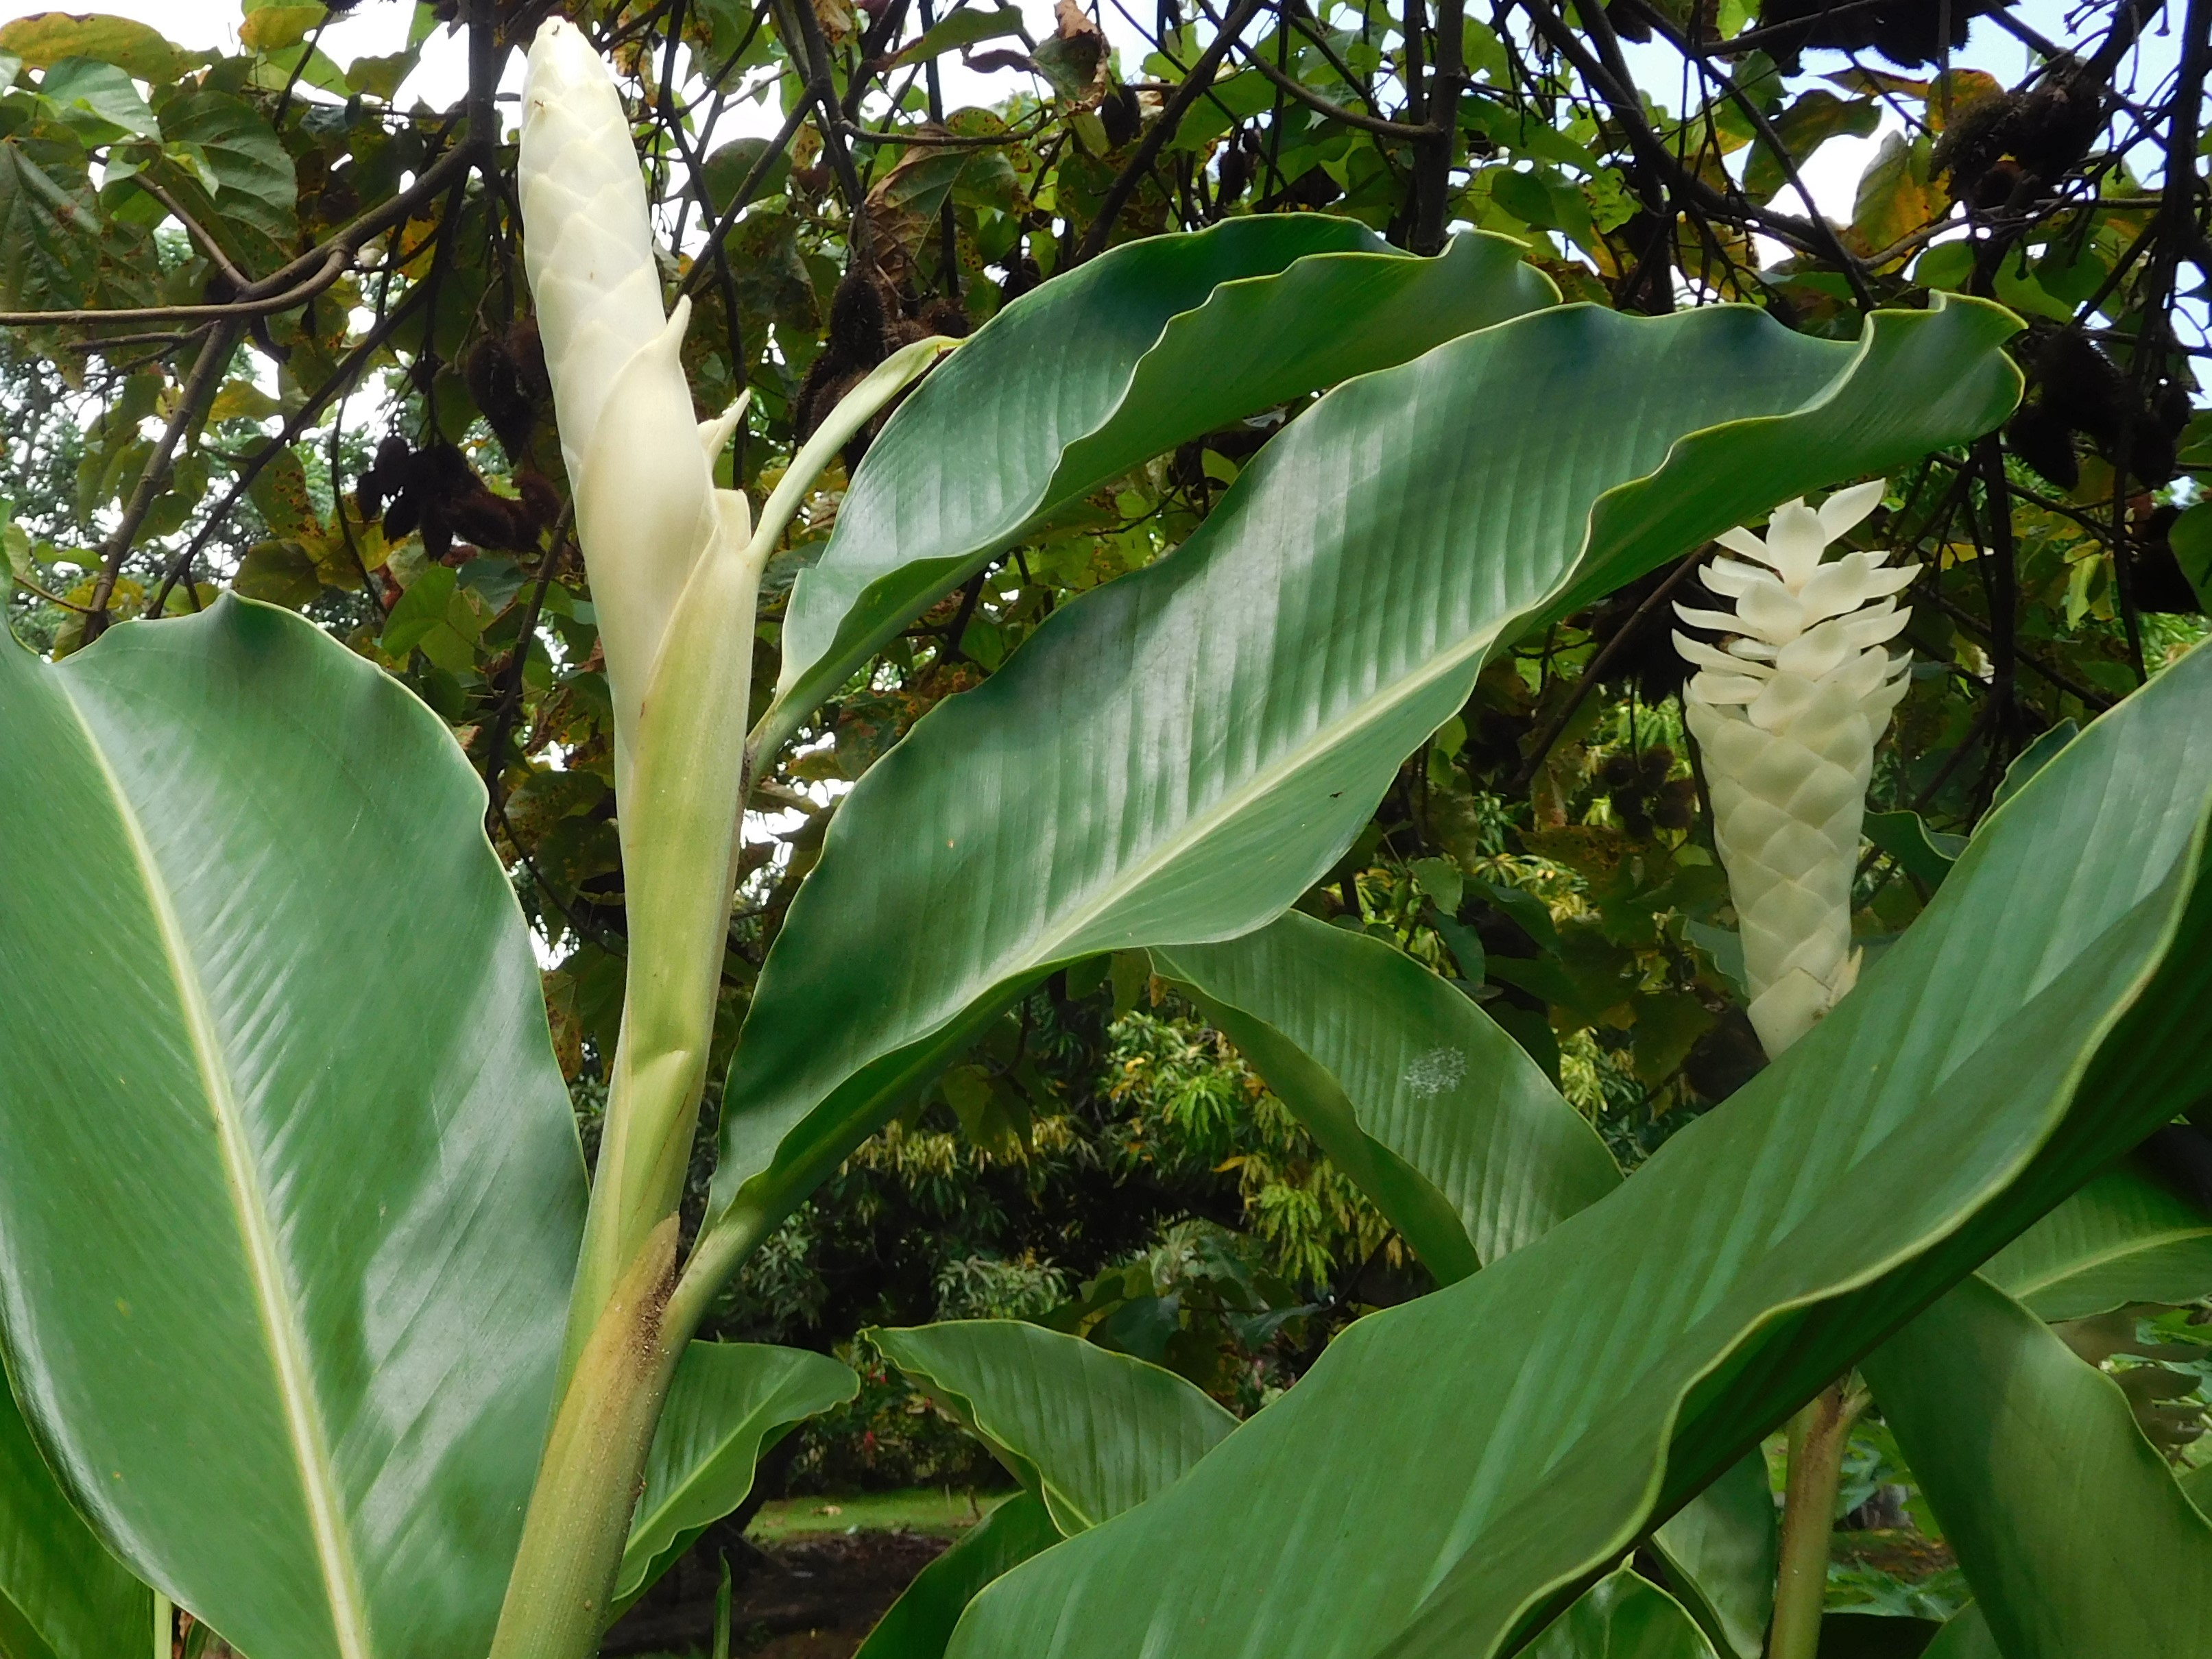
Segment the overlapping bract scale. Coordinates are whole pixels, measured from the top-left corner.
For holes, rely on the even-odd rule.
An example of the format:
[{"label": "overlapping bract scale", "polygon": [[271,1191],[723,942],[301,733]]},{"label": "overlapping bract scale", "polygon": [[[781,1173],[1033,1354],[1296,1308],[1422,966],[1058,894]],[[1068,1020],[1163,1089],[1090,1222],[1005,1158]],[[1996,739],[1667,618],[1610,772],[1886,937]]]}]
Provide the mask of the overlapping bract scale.
[{"label": "overlapping bract scale", "polygon": [[1718,538],[1736,558],[1715,558],[1702,574],[1706,586],[1734,603],[1730,611],[1676,605],[1682,622],[1726,636],[1719,647],[1675,633],[1677,649],[1698,669],[1684,694],[1689,726],[1701,745],[1716,820],[1716,839],[1741,923],[1752,1021],[1769,1054],[1778,1054],[1806,1032],[1852,985],[1858,960],[1850,941],[1850,895],[1874,750],[1905,687],[1908,659],[1884,648],[1910,619],[1895,599],[1917,573],[1887,564],[1887,553],[1861,550],[1824,560],[1828,544],[1861,522],[1881,500],[1882,480],[1837,492],[1815,510],[1797,499],[1776,508],[1764,538],[1740,527]]}]

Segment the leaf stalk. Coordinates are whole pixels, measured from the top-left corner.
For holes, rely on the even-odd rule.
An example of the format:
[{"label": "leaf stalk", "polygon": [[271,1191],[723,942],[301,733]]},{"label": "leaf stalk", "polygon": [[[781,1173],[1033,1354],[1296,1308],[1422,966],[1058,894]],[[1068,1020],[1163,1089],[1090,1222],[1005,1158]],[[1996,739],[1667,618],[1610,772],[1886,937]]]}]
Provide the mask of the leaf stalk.
[{"label": "leaf stalk", "polygon": [[1780,1547],[1780,1561],[1768,1659],[1817,1659],[1830,1558],[1834,1506],[1839,1487],[1842,1462],[1852,1427],[1870,1398],[1863,1389],[1848,1390],[1840,1382],[1826,1388],[1791,1419],[1788,1431],[1788,1467]]}]

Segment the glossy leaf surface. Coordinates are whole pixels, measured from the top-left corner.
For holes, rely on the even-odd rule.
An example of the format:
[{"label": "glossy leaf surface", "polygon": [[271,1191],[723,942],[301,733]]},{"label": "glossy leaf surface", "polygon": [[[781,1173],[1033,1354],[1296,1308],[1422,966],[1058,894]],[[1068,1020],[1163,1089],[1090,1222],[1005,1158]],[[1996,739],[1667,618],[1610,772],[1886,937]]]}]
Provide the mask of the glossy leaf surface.
[{"label": "glossy leaf surface", "polygon": [[964,1608],[980,1589],[1013,1567],[1061,1540],[1040,1497],[1025,1490],[1000,1503],[983,1521],[922,1570],[880,1620],[855,1655],[855,1659],[939,1659]]},{"label": "glossy leaf surface", "polygon": [[1172,1484],[1237,1426],[1237,1419],[1193,1384],[1163,1368],[1036,1325],[1013,1321],[978,1319],[869,1333],[881,1352],[982,1438],[1029,1490],[1041,1497],[1058,1529],[1070,1536],[1145,1501]]},{"label": "glossy leaf surface", "polygon": [[2133,1302],[2188,1303],[2212,1292],[2212,1220],[2162,1184],[2125,1165],[2093,1181],[1991,1259],[1980,1271],[1990,1282],[2047,1322],[2068,1321],[2111,1310]]},{"label": "glossy leaf surface", "polygon": [[1619,1172],[1596,1132],[1561,1096],[1522,1048],[1460,991],[1389,945],[1292,911],[1256,932],[1218,945],[1177,945],[1152,951],[1156,971],[1192,990],[1211,1023],[1228,1035],[1334,1160],[1364,1189],[1443,1282],[1451,1282],[1528,1242],[1619,1184]]},{"label": "glossy leaf surface", "polygon": [[[1933,313],[1880,313],[1856,347],[1791,334],[1760,313],[1722,307],[1650,319],[1567,307],[1519,319],[1337,388],[1267,446],[1180,551],[1059,610],[988,684],[938,707],[854,788],[768,959],[731,1073],[714,1201],[731,1238],[757,1237],[947,1060],[1006,1000],[1053,966],[1114,949],[1236,937],[1277,915],[1338,858],[1411,749],[1461,707],[1488,651],[1796,492],[1978,432],[2011,405],[2018,380],[1996,348],[2014,325],[1995,308],[1958,301]],[[710,1273],[732,1255],[716,1240],[702,1252]]]},{"label": "glossy leaf surface", "polygon": [[[1620,1172],[1596,1133],[1515,1042],[1460,991],[1383,942],[1291,911],[1261,930],[1218,945],[1168,947],[1151,952],[1155,969],[1190,994],[1443,1283],[1528,1242],[1620,1185]],[[1707,1631],[1747,1659],[1758,1659],[1771,1611],[1777,1553],[1775,1516],[1762,1461],[1751,1457],[1690,1502],[1654,1538],[1678,1592]]]},{"label": "glossy leaf surface", "polygon": [[1619,1190],[1468,1281],[1352,1325],[1289,1395],[1239,1430],[1172,1490],[1001,1579],[971,1607],[951,1650],[961,1656],[1278,1655],[1487,1656],[1511,1650],[1681,1498],[1701,1489],[1804,1400],[2212,1079],[2212,897],[2197,892],[2212,768],[2212,653],[2197,651],[2100,721],[1986,823],[1921,918],[1813,1032],[1725,1103],[1679,1133]]},{"label": "glossy leaf surface", "polygon": [[1948,1620],[1922,1654],[1921,1659],[2004,1659],[1980,1609],[1970,1601]]},{"label": "glossy leaf surface", "polygon": [[[0,641],[0,1318],[24,1411],[72,1498],[132,1569],[255,1656],[447,1656],[487,1647],[543,1437],[581,1218],[584,1175],[567,1092],[550,1049],[537,967],[506,876],[483,836],[483,790],[438,718],[382,672],[292,613],[230,599],[195,618],[125,626],[52,667]],[[96,1033],[41,1015],[64,1006],[102,1011]]]},{"label": "glossy leaf surface", "polygon": [[2212,1627],[2212,1523],[2192,1505],[2139,1428],[2121,1388],[2071,1350],[2034,1315],[1978,1277],[1969,1277],[1863,1362],[1863,1371],[1975,1594],[1975,1603],[2006,1659],[2165,1659],[2200,1648]]},{"label": "glossy leaf surface", "polygon": [[1760,1659],[1772,1610],[1780,1549],[1777,1511],[1764,1455],[1755,1451],[1734,1465],[1655,1532],[1650,1543],[1666,1565],[1669,1586],[1723,1653],[1735,1653],[1741,1659]]},{"label": "glossy leaf surface", "polygon": [[692,1342],[679,1363],[655,1434],[615,1591],[618,1602],[626,1606],[672,1565],[708,1525],[738,1509],[750,1492],[758,1457],[794,1425],[855,1397],[860,1380],[848,1366],[820,1353],[768,1345]]},{"label": "glossy leaf surface", "polygon": [[1682,1606],[1662,1589],[1626,1567],[1599,1582],[1524,1650],[1534,1659],[1713,1659],[1713,1648]]},{"label": "glossy leaf surface", "polygon": [[152,1595],[102,1547],[55,1483],[3,1382],[0,1380],[0,1651],[12,1659],[106,1659],[136,1650],[152,1629]]},{"label": "glossy leaf surface", "polygon": [[1437,259],[1408,258],[1355,222],[1315,214],[1234,219],[1195,234],[1159,236],[1115,249],[1021,298],[986,324],[888,422],[843,501],[829,548],[796,582],[782,635],[783,665],[767,746],[841,684],[899,628],[1039,520],[1151,457],[1231,422],[1358,374],[1404,362],[1451,337],[1555,301],[1558,293],[1506,238],[1463,235]]}]

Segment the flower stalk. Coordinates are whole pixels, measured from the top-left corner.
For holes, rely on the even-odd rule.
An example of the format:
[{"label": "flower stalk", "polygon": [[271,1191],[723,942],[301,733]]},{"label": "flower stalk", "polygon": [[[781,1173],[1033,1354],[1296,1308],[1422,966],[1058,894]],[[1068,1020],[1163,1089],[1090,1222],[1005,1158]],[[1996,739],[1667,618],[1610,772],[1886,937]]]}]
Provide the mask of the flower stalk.
[{"label": "flower stalk", "polygon": [[527,55],[519,171],[526,252],[614,709],[615,781],[629,942],[624,1004],[559,1381],[557,1406],[493,1650],[496,1659],[581,1659],[597,1649],[646,1458],[676,1364],[702,1309],[668,1312],[678,1273],[677,1213],[703,1089],[739,854],[757,592],[763,568],[815,479],[843,445],[952,343],[933,337],[894,354],[847,397],[801,450],[755,526],[743,492],[715,487],[713,467],[743,415],[744,399],[715,421],[697,421],[680,358],[689,300],[664,313],[659,264],[630,129],[609,71],[574,26],[557,17],[542,26]]},{"label": "flower stalk", "polygon": [[[1724,636],[1719,647],[1675,632],[1677,650],[1699,669],[1684,691],[1686,721],[1701,748],[1715,818],[1715,838],[1741,930],[1751,1021],[1769,1057],[1778,1057],[1808,1031],[1855,984],[1860,957],[1850,943],[1850,896],[1874,751],[1905,689],[1911,656],[1884,648],[1910,619],[1893,597],[1913,580],[1913,568],[1886,566],[1887,552],[1859,551],[1826,560],[1826,549],[1879,506],[1886,483],[1878,480],[1832,494],[1817,510],[1796,499],[1775,509],[1764,538],[1737,527],[1718,539],[1737,559],[1717,558],[1702,572],[1705,586],[1734,603],[1726,611],[1676,604],[1681,620]],[[1790,1420],[1778,1582],[1768,1659],[1817,1659],[1841,1466],[1851,1428],[1869,1399],[1838,1382],[1825,1389]]]}]

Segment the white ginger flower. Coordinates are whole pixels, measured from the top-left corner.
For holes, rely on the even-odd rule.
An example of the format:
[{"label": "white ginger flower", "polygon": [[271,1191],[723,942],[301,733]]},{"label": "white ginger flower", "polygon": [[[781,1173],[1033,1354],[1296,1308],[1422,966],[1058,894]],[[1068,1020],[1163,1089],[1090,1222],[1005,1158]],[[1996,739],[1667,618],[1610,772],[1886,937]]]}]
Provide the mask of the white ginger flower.
[{"label": "white ginger flower", "polygon": [[1778,1055],[1811,1028],[1855,982],[1859,956],[1850,946],[1850,897],[1875,747],[1905,689],[1909,653],[1893,657],[1884,647],[1910,618],[1893,597],[1915,578],[1913,568],[1886,566],[1887,552],[1856,551],[1824,562],[1826,545],[1860,522],[1881,502],[1883,480],[1834,493],[1817,511],[1796,499],[1775,509],[1764,539],[1738,527],[1717,539],[1741,559],[1716,558],[1700,573],[1706,587],[1735,601],[1732,611],[1675,605],[1683,622],[1729,636],[1719,647],[1674,633],[1676,648],[1698,670],[1684,694],[1688,725],[1699,743],[1716,819],[1716,842],[1740,921],[1752,1021],[1769,1055]]},{"label": "white ginger flower", "polygon": [[713,489],[711,463],[733,430],[738,410],[708,423],[697,423],[678,354],[690,310],[687,298],[665,317],[647,198],[629,126],[608,69],[576,26],[557,16],[541,26],[528,52],[522,99],[519,191],[526,228],[525,257],[554,392],[559,435],[576,503],[578,534],[587,565],[615,710],[617,796],[626,794],[639,744],[641,711],[661,646],[685,583],[719,536],[742,549],[750,530],[744,496]]}]

